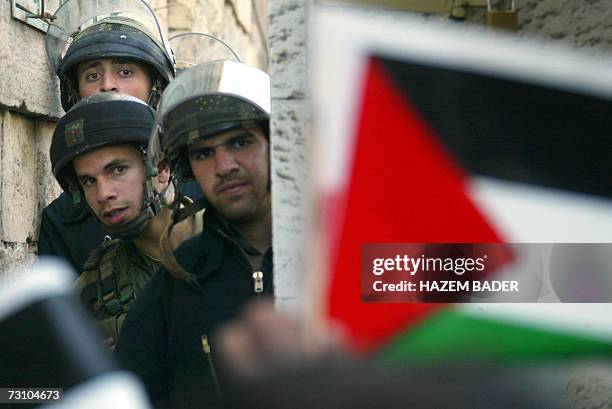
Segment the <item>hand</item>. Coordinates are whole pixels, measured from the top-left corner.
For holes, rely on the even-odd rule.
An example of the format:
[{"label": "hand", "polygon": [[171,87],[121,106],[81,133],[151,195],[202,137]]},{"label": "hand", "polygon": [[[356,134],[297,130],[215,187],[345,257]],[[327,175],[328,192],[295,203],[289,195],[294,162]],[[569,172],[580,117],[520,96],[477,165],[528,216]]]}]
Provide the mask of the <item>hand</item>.
[{"label": "hand", "polygon": [[115,338],[109,337],[102,340],[102,346],[107,350],[113,352],[115,348],[116,342]]},{"label": "hand", "polygon": [[258,301],[247,306],[239,318],[221,327],[217,333],[214,341],[217,349],[220,353],[224,368],[229,374],[244,380],[255,379],[264,375],[269,375],[323,358],[331,354],[342,355],[339,339],[328,334],[306,343],[303,327],[298,320],[275,310],[272,301]]}]

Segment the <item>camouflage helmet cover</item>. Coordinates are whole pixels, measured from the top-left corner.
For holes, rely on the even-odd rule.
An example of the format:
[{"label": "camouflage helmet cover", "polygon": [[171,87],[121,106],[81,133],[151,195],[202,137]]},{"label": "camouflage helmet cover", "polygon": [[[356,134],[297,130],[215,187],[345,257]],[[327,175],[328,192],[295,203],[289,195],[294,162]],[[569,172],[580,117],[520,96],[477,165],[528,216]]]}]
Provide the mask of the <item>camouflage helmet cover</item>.
[{"label": "camouflage helmet cover", "polygon": [[270,112],[270,85],[269,76],[261,70],[238,62],[226,60],[218,60],[197,65],[187,70],[171,83],[165,91],[159,107],[149,150],[149,157],[154,164],[166,160],[170,163],[173,170],[185,180],[193,178],[185,153],[188,145],[222,131],[238,127],[249,127],[268,123]]}]

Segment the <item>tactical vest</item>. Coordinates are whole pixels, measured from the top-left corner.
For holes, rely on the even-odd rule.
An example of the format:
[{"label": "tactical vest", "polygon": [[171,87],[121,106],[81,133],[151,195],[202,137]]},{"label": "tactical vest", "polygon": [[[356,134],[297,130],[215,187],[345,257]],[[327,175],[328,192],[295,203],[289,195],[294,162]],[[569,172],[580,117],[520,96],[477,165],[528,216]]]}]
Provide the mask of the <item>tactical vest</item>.
[{"label": "tactical vest", "polygon": [[95,323],[105,335],[116,340],[130,306],[139,292],[160,265],[158,261],[144,255],[136,248],[132,241],[117,240],[105,240],[101,246],[92,252],[84,266],[84,271],[75,284],[74,288],[81,302],[94,318]]}]

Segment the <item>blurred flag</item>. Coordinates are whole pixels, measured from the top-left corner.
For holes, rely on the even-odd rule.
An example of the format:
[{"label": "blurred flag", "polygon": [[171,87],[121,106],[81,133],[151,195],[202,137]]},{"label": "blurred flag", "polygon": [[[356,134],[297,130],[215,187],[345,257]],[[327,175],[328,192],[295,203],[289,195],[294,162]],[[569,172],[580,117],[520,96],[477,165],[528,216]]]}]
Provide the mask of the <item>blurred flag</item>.
[{"label": "blurred flag", "polygon": [[[314,205],[319,219],[314,237],[316,262],[325,282],[322,298],[324,319],[344,323],[354,350],[394,359],[527,359],[612,354],[612,332],[604,323],[612,308],[605,305],[580,305],[582,321],[573,314],[569,304],[503,304],[371,303],[362,301],[360,289],[360,264],[362,245],[372,243],[612,243],[612,130],[612,78],[609,67],[569,52],[488,34],[483,31],[431,25],[398,14],[349,12],[319,8],[315,14],[313,103],[312,156]],[[526,263],[523,253],[497,259],[499,269],[514,263],[539,282],[548,281],[550,259],[538,258],[536,265]],[[553,289],[539,284],[535,297]]]}]

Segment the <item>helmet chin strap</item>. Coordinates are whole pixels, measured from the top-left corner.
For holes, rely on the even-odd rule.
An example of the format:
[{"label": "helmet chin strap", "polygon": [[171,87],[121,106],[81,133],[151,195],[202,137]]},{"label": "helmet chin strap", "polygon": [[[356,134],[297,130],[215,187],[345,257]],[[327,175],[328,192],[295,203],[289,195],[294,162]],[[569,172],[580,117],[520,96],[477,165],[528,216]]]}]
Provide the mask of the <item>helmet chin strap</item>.
[{"label": "helmet chin strap", "polygon": [[194,202],[192,199],[181,193],[183,181],[182,172],[178,167],[172,177],[171,183],[173,186],[175,193],[174,201],[169,206],[173,211],[173,218],[171,224],[170,224],[168,233],[171,234],[172,228],[178,223],[195,214],[201,210],[204,209],[210,205],[205,196]]},{"label": "helmet chin strap", "polygon": [[148,225],[150,220],[153,216],[151,209],[143,207],[137,217],[127,222],[114,226],[105,226],[107,230],[113,238],[119,238],[125,240],[133,240],[139,237],[144,231]]},{"label": "helmet chin strap", "polygon": [[161,98],[162,92],[162,83],[158,75],[156,78],[150,91],[147,103],[150,106],[154,109],[157,109],[157,105],[158,105]]},{"label": "helmet chin strap", "polygon": [[175,225],[189,217],[193,216],[199,211],[206,208],[208,202],[205,197],[195,202],[181,193],[182,180],[181,171],[177,169],[170,184],[172,184],[175,192],[174,201],[170,206],[173,210],[172,219],[165,228],[160,239],[161,260],[166,270],[174,277],[185,282],[197,291],[202,291],[194,274],[183,269],[174,256],[172,247],[170,244],[170,236]]},{"label": "helmet chin strap", "polygon": [[62,98],[66,97],[66,101],[67,107],[64,109],[67,111],[73,106],[80,101],[81,97],[78,91],[78,84],[75,84],[71,75],[65,75],[63,79],[64,84],[64,88],[66,88],[61,91],[65,92],[65,96],[62,94]]}]

